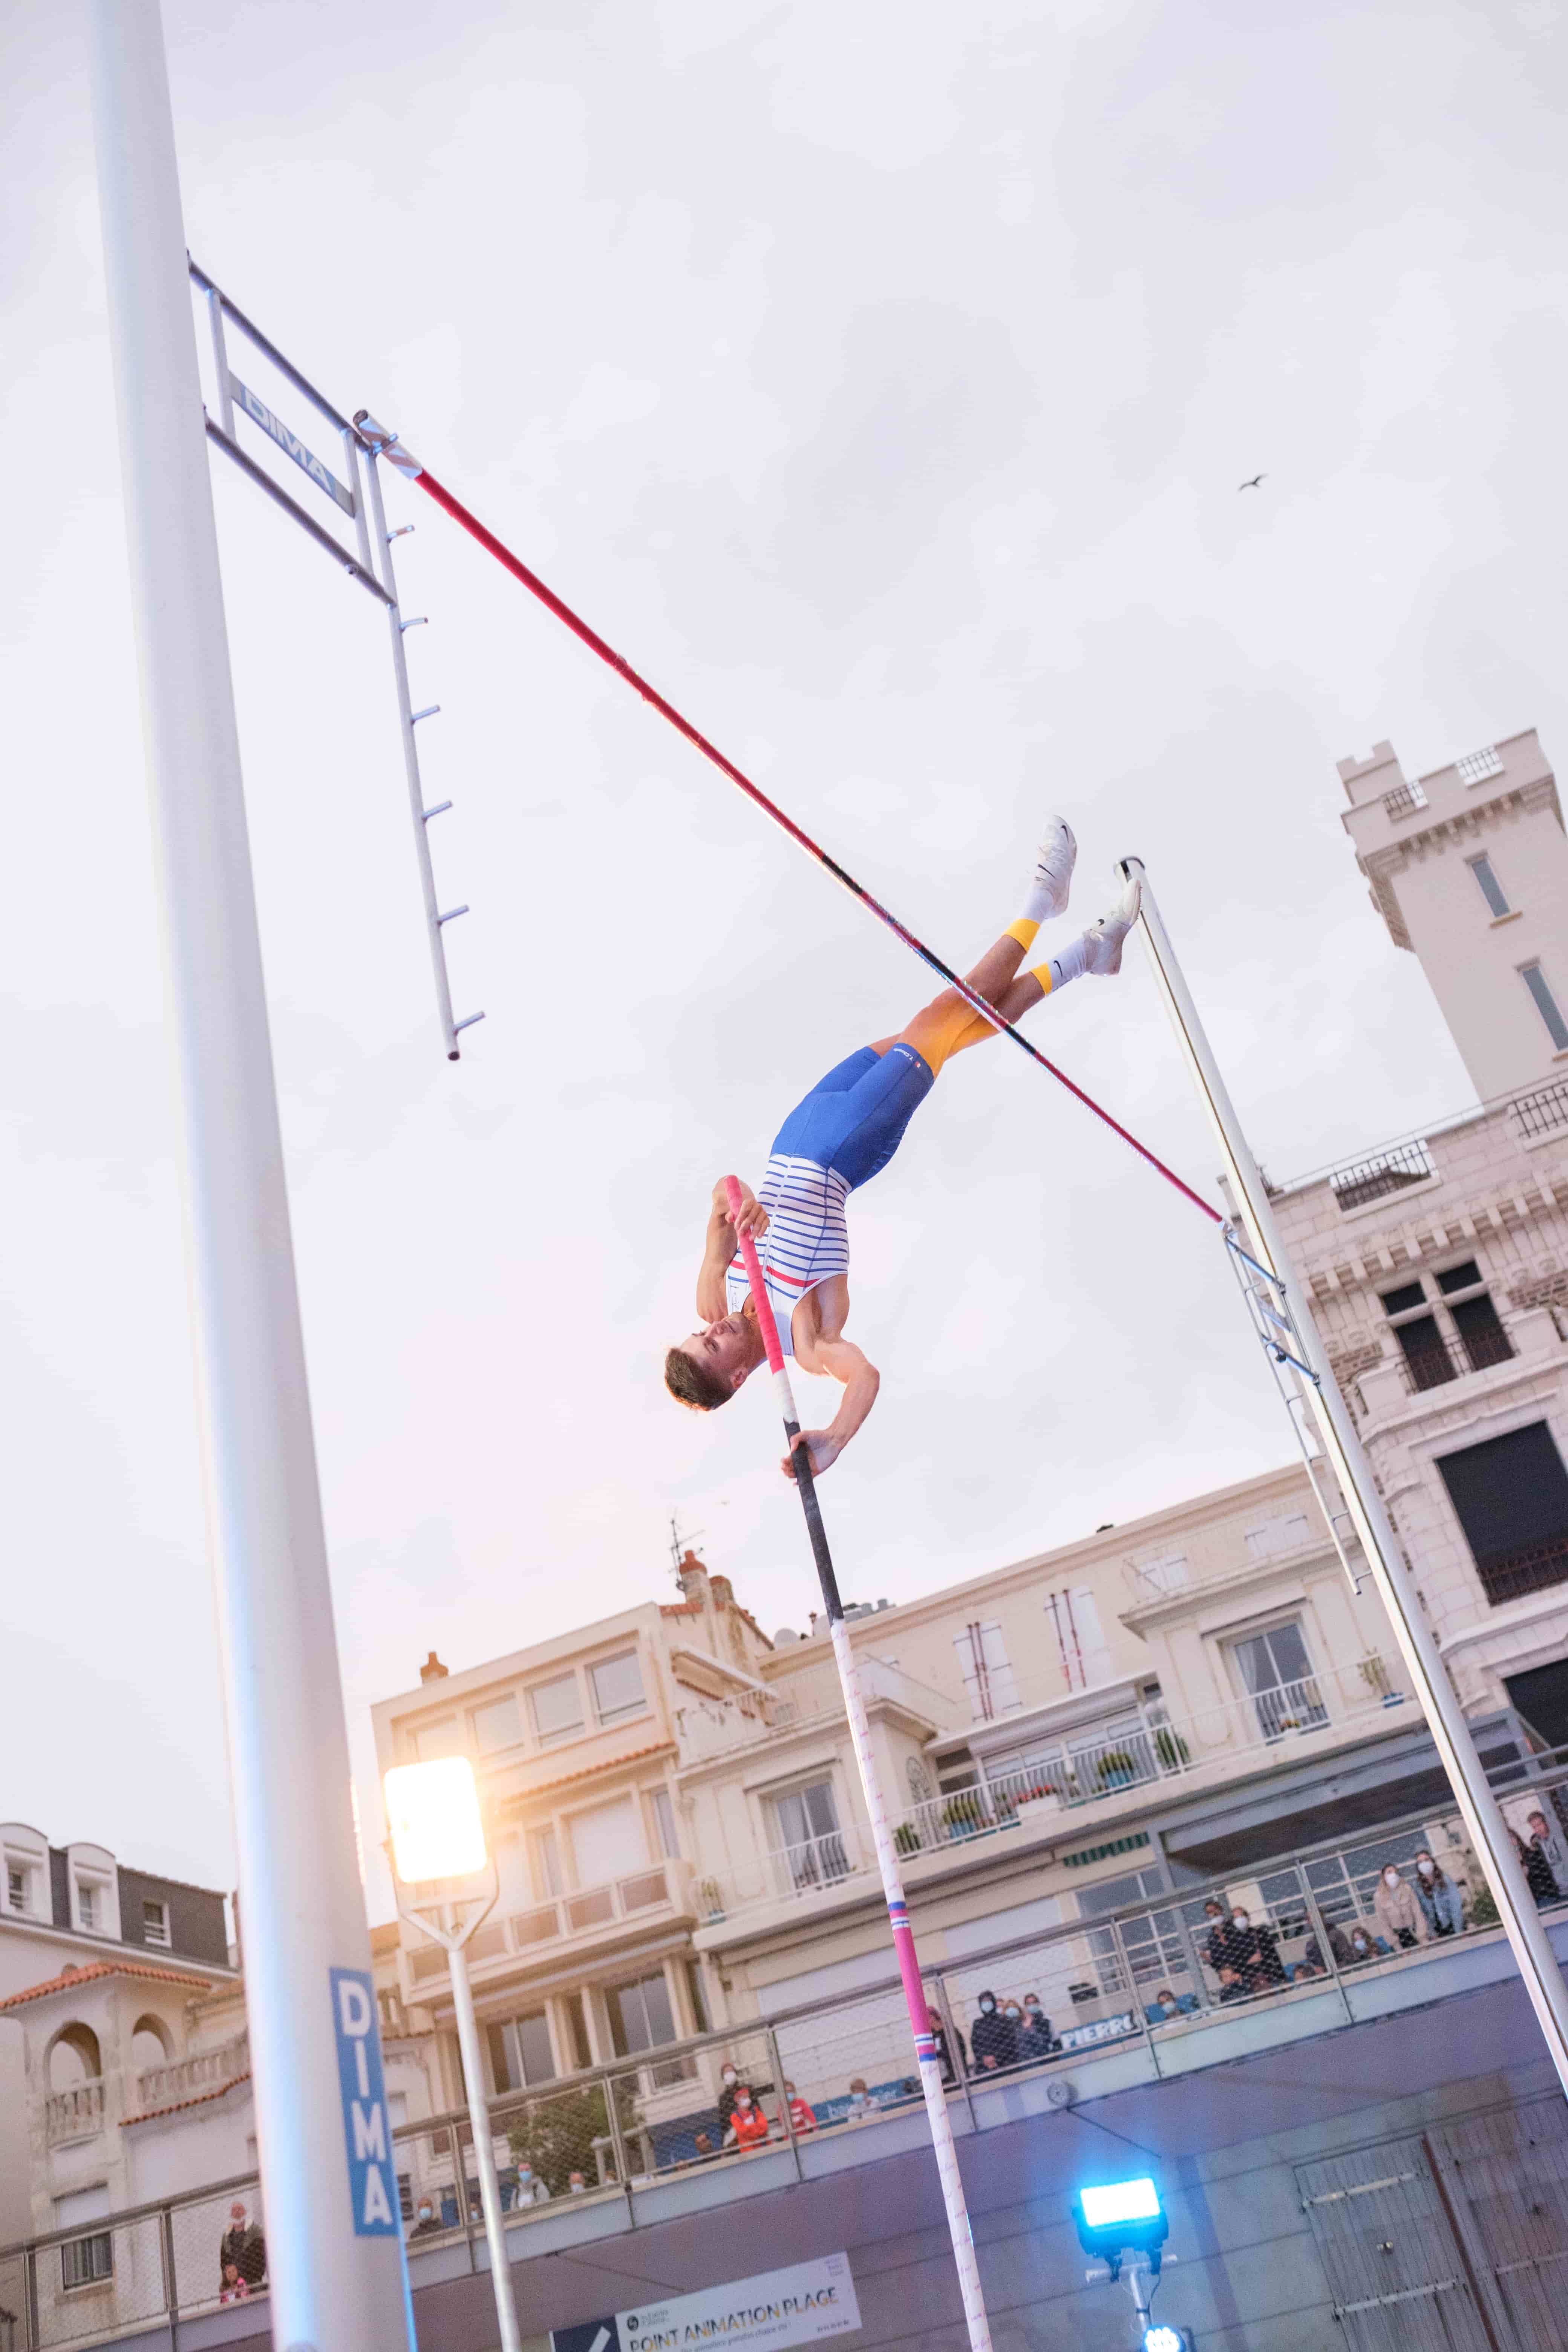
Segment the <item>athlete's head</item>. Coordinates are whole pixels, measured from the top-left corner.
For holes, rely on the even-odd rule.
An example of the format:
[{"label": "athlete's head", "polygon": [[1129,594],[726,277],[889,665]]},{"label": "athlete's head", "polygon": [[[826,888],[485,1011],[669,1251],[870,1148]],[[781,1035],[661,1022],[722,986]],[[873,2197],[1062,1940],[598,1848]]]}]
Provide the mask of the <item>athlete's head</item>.
[{"label": "athlete's head", "polygon": [[670,1395],[694,1410],[711,1411],[729,1402],[762,1357],[763,1348],[753,1322],[743,1311],[708,1324],[668,1349],[665,1364],[665,1382]]}]

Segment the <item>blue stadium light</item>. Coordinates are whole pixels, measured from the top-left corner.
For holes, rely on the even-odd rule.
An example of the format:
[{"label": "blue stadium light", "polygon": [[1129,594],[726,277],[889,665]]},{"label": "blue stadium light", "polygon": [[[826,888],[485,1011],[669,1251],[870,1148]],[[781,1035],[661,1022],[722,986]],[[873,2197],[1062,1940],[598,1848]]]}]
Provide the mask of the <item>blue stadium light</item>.
[{"label": "blue stadium light", "polygon": [[1148,2256],[1151,2272],[1159,2273],[1160,2250],[1169,2233],[1169,2221],[1153,2179],[1145,2176],[1117,2182],[1085,2186],[1075,2195],[1072,2209],[1080,2242],[1087,2252],[1108,2263],[1113,2281],[1120,2273],[1121,2255],[1133,2250]]},{"label": "blue stadium light", "polygon": [[1142,2339],[1142,2352],[1187,2352],[1187,2342],[1183,2334],[1175,2328],[1163,2325],[1153,2325],[1145,2330]]}]

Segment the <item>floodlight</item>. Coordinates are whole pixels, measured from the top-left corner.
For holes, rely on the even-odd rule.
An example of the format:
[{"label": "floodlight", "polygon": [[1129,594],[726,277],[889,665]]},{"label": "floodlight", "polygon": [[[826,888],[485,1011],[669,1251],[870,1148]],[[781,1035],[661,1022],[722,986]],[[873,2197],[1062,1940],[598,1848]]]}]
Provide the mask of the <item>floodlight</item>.
[{"label": "floodlight", "polygon": [[1188,2352],[1188,2341],[1177,2328],[1163,2325],[1153,2325],[1145,2330],[1142,2339],[1142,2352]]},{"label": "floodlight", "polygon": [[466,1757],[450,1757],[388,1769],[384,1783],[386,1813],[397,1875],[405,1885],[468,1876],[485,1869],[488,1857],[477,1788],[471,1764]]},{"label": "floodlight", "polygon": [[1145,2176],[1118,2182],[1082,2187],[1073,2200],[1074,2219],[1084,2251],[1108,2263],[1113,2279],[1119,2275],[1122,2252],[1131,2250],[1148,2254],[1151,2271],[1158,2272],[1161,2248],[1169,2233],[1169,2222],[1153,2179]]}]

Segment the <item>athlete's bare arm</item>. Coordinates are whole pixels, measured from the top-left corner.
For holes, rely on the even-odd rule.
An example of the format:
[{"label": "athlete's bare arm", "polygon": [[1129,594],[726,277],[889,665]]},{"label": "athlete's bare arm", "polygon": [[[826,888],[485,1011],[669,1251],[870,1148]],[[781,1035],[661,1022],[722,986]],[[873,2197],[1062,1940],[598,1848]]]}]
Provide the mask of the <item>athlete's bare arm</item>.
[{"label": "athlete's bare arm", "polygon": [[[726,1179],[715,1181],[705,1234],[703,1255],[697,1281],[696,1302],[699,1318],[706,1324],[721,1319],[729,1313],[725,1275],[736,1247],[736,1227],[731,1219],[727,1203]],[[742,1203],[739,1228],[759,1239],[767,1230],[769,1218],[748,1186],[742,1182]]]},{"label": "athlete's bare arm", "polygon": [[827,1374],[843,1383],[845,1395],[831,1424],[826,1431],[802,1431],[781,1465],[788,1477],[795,1475],[791,1455],[802,1445],[809,1445],[813,1471],[819,1475],[830,1466],[867,1419],[879,1390],[880,1375],[859,1347],[842,1336],[849,1303],[847,1276],[837,1276],[817,1286],[796,1309],[792,1330],[797,1365],[802,1370]]}]

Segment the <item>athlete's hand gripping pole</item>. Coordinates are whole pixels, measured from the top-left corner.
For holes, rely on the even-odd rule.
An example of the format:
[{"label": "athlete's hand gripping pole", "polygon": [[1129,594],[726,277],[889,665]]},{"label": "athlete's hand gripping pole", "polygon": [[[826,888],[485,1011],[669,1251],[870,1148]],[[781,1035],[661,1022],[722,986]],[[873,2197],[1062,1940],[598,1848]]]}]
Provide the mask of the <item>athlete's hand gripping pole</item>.
[{"label": "athlete's hand gripping pole", "polygon": [[990,2352],[991,2342],[941,2070],[892,1841],[878,1781],[858,1668],[847,1634],[807,1446],[795,1446],[801,1426],[753,1238],[738,1225],[743,1195],[733,1175],[725,1178],[727,1197],[784,1422],[828,1622],[908,2009],[954,2255],[972,2352]]}]

